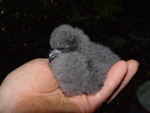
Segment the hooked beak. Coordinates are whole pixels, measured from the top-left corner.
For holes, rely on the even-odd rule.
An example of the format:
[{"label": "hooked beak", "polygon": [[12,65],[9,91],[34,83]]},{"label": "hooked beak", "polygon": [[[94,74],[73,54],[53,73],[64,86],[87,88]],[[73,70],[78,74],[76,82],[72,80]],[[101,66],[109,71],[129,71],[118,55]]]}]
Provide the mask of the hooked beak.
[{"label": "hooked beak", "polygon": [[56,49],[52,51],[51,51],[49,55],[49,61],[53,60],[54,58],[58,56],[58,54],[60,54],[62,52]]}]

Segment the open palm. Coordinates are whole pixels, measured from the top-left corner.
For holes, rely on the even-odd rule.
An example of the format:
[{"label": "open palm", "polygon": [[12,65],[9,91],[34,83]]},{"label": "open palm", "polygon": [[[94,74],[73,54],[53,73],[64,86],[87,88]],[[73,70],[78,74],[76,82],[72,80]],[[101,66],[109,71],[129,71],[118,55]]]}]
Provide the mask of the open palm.
[{"label": "open palm", "polygon": [[[107,102],[111,101],[130,80],[133,76],[137,70],[138,66],[138,63],[134,60],[124,61],[120,61],[115,64],[110,70],[108,73],[107,78],[104,83],[104,87],[98,92],[94,95],[84,95],[86,94],[71,97],[67,97],[62,93],[52,72],[49,65],[48,59],[35,59],[21,66],[15,70],[10,73],[5,79],[1,85],[0,90],[0,101],[1,99],[0,108],[0,112],[5,113],[36,113],[65,112],[77,112],[75,113],[82,112],[87,113],[92,112],[99,106],[105,102],[107,101]],[[117,90],[115,89],[118,88]],[[116,92],[113,91],[115,90]]]}]

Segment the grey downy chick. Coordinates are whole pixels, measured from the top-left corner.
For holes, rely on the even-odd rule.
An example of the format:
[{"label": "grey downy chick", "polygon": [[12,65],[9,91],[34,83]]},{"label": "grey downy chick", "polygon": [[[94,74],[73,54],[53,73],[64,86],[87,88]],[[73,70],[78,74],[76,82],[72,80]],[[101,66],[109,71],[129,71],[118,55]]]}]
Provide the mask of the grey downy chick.
[{"label": "grey downy chick", "polygon": [[50,66],[58,82],[59,86],[64,94],[68,96],[71,96],[83,94],[93,94],[100,90],[101,89],[103,85],[103,81],[105,80],[107,72],[111,67],[113,64],[119,60],[119,57],[112,52],[109,48],[105,47],[102,45],[91,42],[88,37],[81,29],[77,28],[73,28],[72,26],[68,25],[62,25],[56,28],[55,28],[51,35],[50,42],[50,47],[54,49],[49,55]]}]

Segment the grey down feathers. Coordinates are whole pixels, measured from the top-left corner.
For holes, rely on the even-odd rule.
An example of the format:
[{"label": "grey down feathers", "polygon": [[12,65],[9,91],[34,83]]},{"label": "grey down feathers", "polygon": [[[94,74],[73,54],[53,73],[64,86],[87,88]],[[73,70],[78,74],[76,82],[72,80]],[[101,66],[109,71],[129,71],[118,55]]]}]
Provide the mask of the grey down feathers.
[{"label": "grey down feathers", "polygon": [[77,28],[73,28],[72,26],[68,25],[60,25],[59,27],[55,28],[51,35],[50,41],[50,45],[54,50],[50,52],[49,56],[50,66],[58,82],[59,86],[64,94],[68,96],[71,96],[83,94],[93,94],[100,90],[101,89],[103,85],[103,81],[105,80],[107,72],[111,67],[113,64],[119,60],[119,57],[112,52],[108,47],[104,47],[103,45],[94,43],[89,40],[89,38],[81,29]]}]

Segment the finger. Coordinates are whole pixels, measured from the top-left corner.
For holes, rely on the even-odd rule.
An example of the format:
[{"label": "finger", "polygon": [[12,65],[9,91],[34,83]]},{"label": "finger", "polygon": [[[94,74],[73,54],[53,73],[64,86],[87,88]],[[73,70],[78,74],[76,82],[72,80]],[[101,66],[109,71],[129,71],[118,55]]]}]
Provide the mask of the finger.
[{"label": "finger", "polygon": [[127,60],[128,70],[125,77],[124,76],[123,82],[122,82],[117,90],[109,100],[107,103],[110,103],[118,94],[129,82],[135,74],[138,68],[139,64],[137,61],[133,60],[129,60],[128,62]]},{"label": "finger", "polygon": [[89,103],[91,107],[91,108],[95,109],[107,100],[108,96],[109,98],[110,96],[118,86],[121,82],[124,77],[125,73],[126,75],[127,69],[127,63],[124,61],[120,61],[116,63],[110,70],[107,75],[107,77],[104,83],[104,86],[103,87],[99,92],[92,96],[92,95],[88,97]]},{"label": "finger", "polygon": [[30,61],[31,62],[40,62],[43,63],[41,62],[48,64],[46,63],[50,63],[49,62],[47,58],[37,58]]}]

